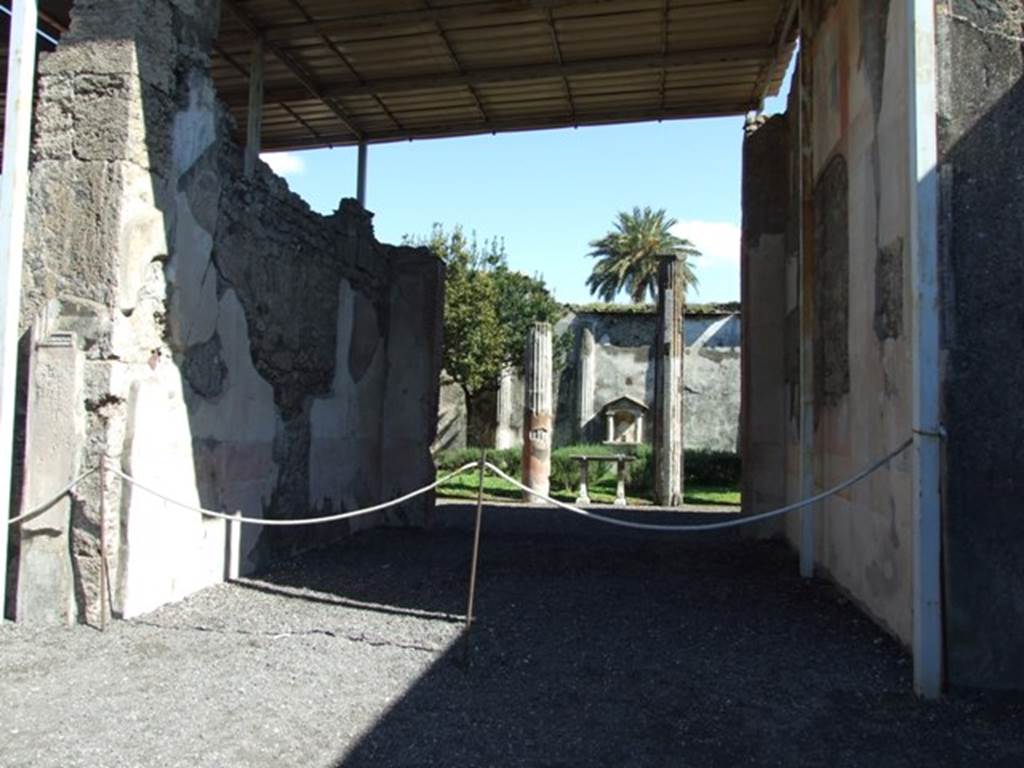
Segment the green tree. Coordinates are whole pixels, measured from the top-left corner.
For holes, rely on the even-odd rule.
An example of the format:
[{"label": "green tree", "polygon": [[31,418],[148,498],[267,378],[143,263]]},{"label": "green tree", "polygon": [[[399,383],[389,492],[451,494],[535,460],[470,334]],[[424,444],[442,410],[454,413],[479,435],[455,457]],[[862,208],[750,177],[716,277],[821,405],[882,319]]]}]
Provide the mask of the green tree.
[{"label": "green tree", "polygon": [[598,259],[586,283],[590,291],[604,301],[612,302],[620,291],[625,291],[633,303],[642,303],[648,295],[656,301],[660,256],[673,253],[683,257],[683,278],[687,288],[698,288],[698,281],[690,261],[701,254],[689,240],[675,236],[669,231],[678,221],[667,217],[666,210],[634,207],[631,213],[620,212],[614,223],[614,228],[601,238],[590,242],[591,251],[588,255]]},{"label": "green tree", "polygon": [[446,372],[465,392],[467,407],[468,439],[472,445],[493,445],[495,398],[504,369],[521,366],[527,333],[532,323],[538,321],[555,322],[562,312],[562,308],[547,289],[543,280],[509,269],[503,240],[493,239],[479,244],[474,237],[468,239],[459,225],[448,234],[441,225],[436,224],[428,238],[405,238],[405,243],[427,246],[447,264],[444,316],[443,366]]}]

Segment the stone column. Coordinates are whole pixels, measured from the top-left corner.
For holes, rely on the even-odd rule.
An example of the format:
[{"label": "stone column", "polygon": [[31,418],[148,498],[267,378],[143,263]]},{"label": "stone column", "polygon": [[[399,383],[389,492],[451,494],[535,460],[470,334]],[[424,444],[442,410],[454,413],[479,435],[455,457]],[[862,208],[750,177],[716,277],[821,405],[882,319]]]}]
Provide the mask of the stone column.
[{"label": "stone column", "polygon": [[[553,421],[552,334],[550,323],[534,323],[528,335],[525,351],[524,440],[522,459],[522,480],[524,485],[539,493],[547,495],[549,490],[550,463]],[[531,494],[524,492],[524,501],[538,501]]]},{"label": "stone column", "polygon": [[578,426],[580,442],[587,443],[589,422],[594,418],[595,362],[595,341],[592,331],[588,328],[583,328],[580,343],[578,390],[579,418]]},{"label": "stone column", "polygon": [[678,506],[682,503],[684,466],[683,443],[683,371],[684,345],[683,324],[685,301],[685,291],[681,258],[674,255],[662,256],[659,272],[658,323],[655,362],[655,403],[654,426],[655,493],[657,504],[668,506]]},{"label": "stone column", "polygon": [[513,405],[513,387],[515,383],[515,374],[513,370],[506,369],[502,373],[497,394],[496,413],[496,426],[494,447],[500,450],[514,447],[516,431],[512,425],[513,419],[512,415]]}]

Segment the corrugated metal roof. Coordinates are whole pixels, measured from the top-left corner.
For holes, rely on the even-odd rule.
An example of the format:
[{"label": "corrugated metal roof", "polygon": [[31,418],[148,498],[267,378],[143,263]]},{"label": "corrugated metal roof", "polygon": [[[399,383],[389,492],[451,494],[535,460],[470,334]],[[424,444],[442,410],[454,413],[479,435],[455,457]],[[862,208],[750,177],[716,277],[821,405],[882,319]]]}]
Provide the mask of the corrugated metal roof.
[{"label": "corrugated metal roof", "polygon": [[[568,126],[743,113],[757,108],[763,96],[778,92],[796,36],[792,0],[348,0],[222,0],[222,21],[212,58],[212,74],[242,133],[246,123],[250,62],[257,36],[265,40],[263,148],[274,149],[337,145]],[[45,2],[53,19],[67,20],[67,2]]]}]

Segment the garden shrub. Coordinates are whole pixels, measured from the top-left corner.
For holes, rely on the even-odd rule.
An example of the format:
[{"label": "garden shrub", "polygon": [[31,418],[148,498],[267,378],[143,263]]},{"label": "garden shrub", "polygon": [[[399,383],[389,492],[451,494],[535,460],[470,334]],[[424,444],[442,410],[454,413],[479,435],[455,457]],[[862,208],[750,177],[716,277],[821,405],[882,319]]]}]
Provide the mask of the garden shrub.
[{"label": "garden shrub", "polygon": [[[634,496],[651,497],[654,487],[654,471],[653,448],[647,444],[628,448],[600,444],[564,446],[552,452],[550,483],[553,490],[574,491],[579,485],[579,462],[570,457],[578,454],[599,455],[632,454],[635,460],[627,465],[627,491]],[[741,483],[741,463],[739,455],[733,452],[700,450],[686,450],[685,455],[685,483],[689,485],[735,487]],[[481,452],[478,448],[442,451],[434,459],[440,472],[449,472],[465,464],[478,460]],[[488,460],[512,476],[518,478],[521,471],[521,448],[488,449]],[[591,465],[590,482],[594,484],[607,477],[614,477],[615,464],[611,462]]]},{"label": "garden shrub", "polygon": [[685,454],[685,481],[694,485],[713,486],[739,486],[741,479],[741,463],[740,456],[733,452],[705,450],[687,450]]}]

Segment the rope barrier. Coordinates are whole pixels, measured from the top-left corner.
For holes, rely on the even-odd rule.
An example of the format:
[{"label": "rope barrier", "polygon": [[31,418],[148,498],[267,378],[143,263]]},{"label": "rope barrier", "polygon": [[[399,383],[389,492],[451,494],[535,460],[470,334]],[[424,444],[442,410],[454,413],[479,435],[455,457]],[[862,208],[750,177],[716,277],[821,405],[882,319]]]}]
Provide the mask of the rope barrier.
[{"label": "rope barrier", "polygon": [[470,462],[434,482],[395,499],[368,507],[320,517],[287,519],[273,518],[254,518],[214,511],[183,503],[170,497],[115,468],[107,468],[111,473],[154,496],[177,507],[190,511],[201,513],[205,516],[222,519],[232,522],[255,525],[284,527],[319,524],[357,517],[393,507],[432,490],[467,471],[479,467],[479,462]]},{"label": "rope barrier", "polygon": [[[908,438],[899,447],[840,484],[809,498],[769,511],[721,522],[678,525],[636,522],[588,511],[537,492],[515,479],[490,462],[478,461],[467,463],[434,482],[394,499],[367,507],[326,516],[290,519],[245,517],[207,509],[179,501],[134,478],[121,470],[108,466],[104,469],[126,482],[178,508],[231,522],[253,525],[287,527],[328,523],[378,512],[403,503],[426,493],[471,470],[483,467],[523,491],[554,506],[597,522],[633,529],[666,532],[694,532],[718,530],[746,525],[782,515],[817,503],[848,488],[875,472],[913,444],[913,438]],[[101,468],[97,466],[82,473],[46,502],[8,521],[12,526],[43,513],[82,482]]]},{"label": "rope barrier", "polygon": [[19,523],[37,516],[46,511],[59,501],[67,494],[71,492],[74,488],[97,471],[100,467],[96,466],[82,473],[47,501],[20,515],[8,520],[9,525]]},{"label": "rope barrier", "polygon": [[591,512],[538,493],[511,477],[493,464],[487,463],[487,468],[503,479],[526,492],[555,506],[598,522],[634,529],[665,532],[694,532],[718,530],[742,526],[785,514],[816,503],[853,485],[879,469],[913,444],[913,439],[909,438],[896,449],[847,480],[815,496],[773,510],[726,521],[711,523],[676,525],[635,522]]}]

